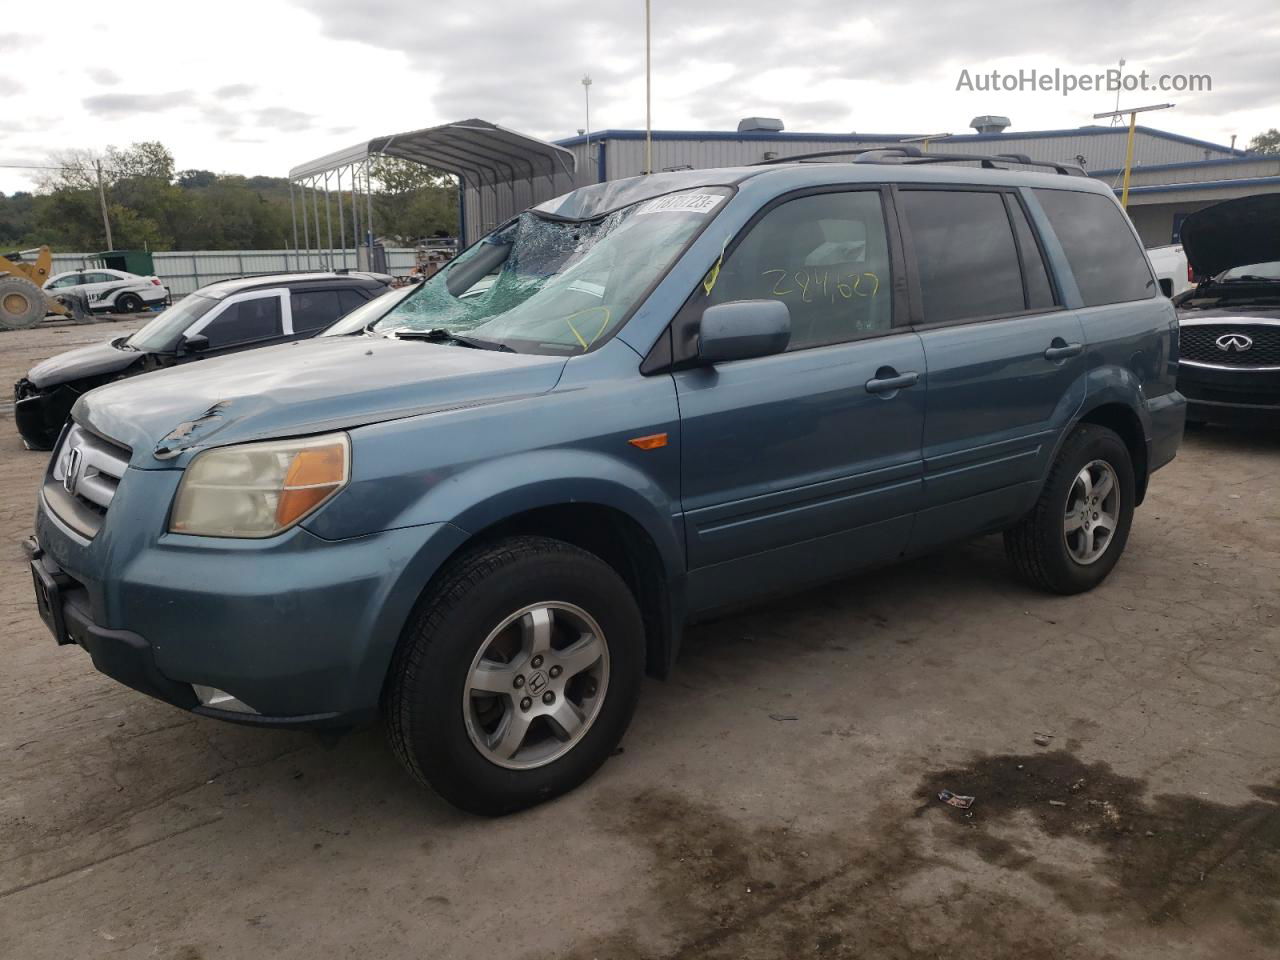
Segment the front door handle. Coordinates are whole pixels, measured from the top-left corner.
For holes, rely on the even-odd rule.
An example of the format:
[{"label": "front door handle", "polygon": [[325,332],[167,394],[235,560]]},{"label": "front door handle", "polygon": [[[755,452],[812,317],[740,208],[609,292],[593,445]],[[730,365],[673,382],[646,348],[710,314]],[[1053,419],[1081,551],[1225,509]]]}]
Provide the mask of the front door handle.
[{"label": "front door handle", "polygon": [[1060,338],[1054,338],[1050,346],[1045,350],[1043,355],[1046,360],[1053,361],[1063,360],[1075,357],[1081,354],[1084,348],[1083,343],[1067,343]]},{"label": "front door handle", "polygon": [[868,393],[879,394],[885,394],[913,386],[918,382],[919,376],[918,372],[911,371],[900,374],[891,368],[882,368],[877,371],[877,376],[867,381],[864,387]]}]

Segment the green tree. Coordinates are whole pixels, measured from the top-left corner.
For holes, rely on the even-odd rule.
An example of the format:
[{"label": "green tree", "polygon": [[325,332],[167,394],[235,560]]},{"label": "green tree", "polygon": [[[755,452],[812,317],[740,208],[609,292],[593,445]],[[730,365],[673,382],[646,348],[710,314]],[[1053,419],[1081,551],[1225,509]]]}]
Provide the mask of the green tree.
[{"label": "green tree", "polygon": [[1249,144],[1248,149],[1254,152],[1268,154],[1280,153],[1280,129],[1272,128],[1254,136]]},{"label": "green tree", "polygon": [[398,243],[411,244],[422,238],[443,231],[451,235],[456,233],[458,227],[457,206],[457,184],[454,177],[399,158],[379,157],[374,160],[371,170],[374,207],[374,225],[380,236]]},{"label": "green tree", "polygon": [[217,175],[211,171],[198,169],[191,169],[178,172],[176,176],[177,185],[184,189],[202,188],[210,186],[218,180]]}]

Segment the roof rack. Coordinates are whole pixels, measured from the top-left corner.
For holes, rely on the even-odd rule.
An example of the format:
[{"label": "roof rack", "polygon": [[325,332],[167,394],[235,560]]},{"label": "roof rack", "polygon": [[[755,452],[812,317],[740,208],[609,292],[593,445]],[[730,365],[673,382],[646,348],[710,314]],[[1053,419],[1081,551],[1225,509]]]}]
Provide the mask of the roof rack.
[{"label": "roof rack", "polygon": [[845,156],[853,156],[852,163],[869,163],[892,162],[907,164],[945,163],[952,162],[977,162],[985,169],[1008,169],[997,161],[1029,166],[1049,168],[1062,175],[1073,176],[1088,176],[1082,168],[1074,164],[1035,160],[1024,154],[1014,153],[1002,153],[991,155],[944,153],[924,153],[917,147],[906,145],[823,151],[759,161],[753,165],[774,165],[817,160]]}]

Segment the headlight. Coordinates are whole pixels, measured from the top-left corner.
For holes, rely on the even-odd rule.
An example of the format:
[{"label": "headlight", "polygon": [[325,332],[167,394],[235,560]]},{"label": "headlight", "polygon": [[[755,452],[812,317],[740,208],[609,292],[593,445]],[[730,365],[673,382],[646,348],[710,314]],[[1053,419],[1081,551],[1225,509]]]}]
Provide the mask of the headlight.
[{"label": "headlight", "polygon": [[295,440],[252,443],[209,450],[196,456],[186,470],[176,495],[169,525],[170,532],[203,536],[259,538],[272,536],[295,524],[337,493],[348,483],[350,471],[350,444],[345,432]]}]

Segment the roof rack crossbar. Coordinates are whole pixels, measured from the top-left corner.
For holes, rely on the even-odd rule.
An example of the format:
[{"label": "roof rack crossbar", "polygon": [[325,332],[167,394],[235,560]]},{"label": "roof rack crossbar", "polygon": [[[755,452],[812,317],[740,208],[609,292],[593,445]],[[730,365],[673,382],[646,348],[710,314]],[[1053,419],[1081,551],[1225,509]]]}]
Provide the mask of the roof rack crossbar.
[{"label": "roof rack crossbar", "polygon": [[917,147],[905,144],[886,146],[824,151],[763,160],[751,165],[775,165],[839,157],[852,157],[852,163],[870,163],[893,162],[907,164],[958,162],[976,162],[986,169],[1007,169],[995,161],[1004,161],[1028,166],[1049,168],[1061,175],[1072,176],[1087,176],[1083,168],[1077,165],[1063,162],[1036,160],[1022,153],[998,153],[993,155],[975,154],[923,152]]}]

